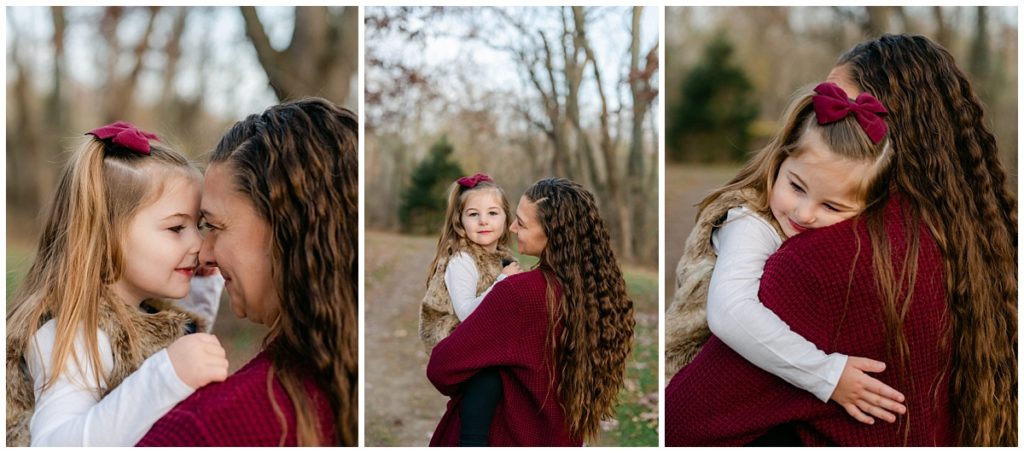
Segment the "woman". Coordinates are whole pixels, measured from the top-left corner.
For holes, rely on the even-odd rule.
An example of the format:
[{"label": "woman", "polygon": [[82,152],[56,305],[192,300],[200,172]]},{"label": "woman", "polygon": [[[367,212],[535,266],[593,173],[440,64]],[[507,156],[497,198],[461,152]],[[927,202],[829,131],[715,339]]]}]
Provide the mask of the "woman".
[{"label": "woman", "polygon": [[593,196],[578,184],[565,179],[544,179],[531,186],[521,198],[511,230],[517,235],[519,252],[540,258],[536,269],[515,275],[495,285],[478,309],[432,351],[426,374],[440,392],[453,397],[431,440],[431,446],[453,446],[458,443],[460,384],[484,368],[498,367],[502,380],[502,396],[491,425],[489,444],[493,446],[578,446],[596,436],[601,419],[613,416],[616,398],[623,385],[626,359],[630,352],[634,325],[633,308]]},{"label": "woman", "polygon": [[[807,401],[806,395],[787,395],[792,388],[765,377],[713,338],[691,364],[674,377],[666,392],[666,438],[668,444],[746,444],[775,426],[796,421],[802,442],[830,444],[1016,445],[1016,208],[1014,197],[1004,187],[1006,175],[1000,163],[993,136],[984,124],[982,107],[949,53],[923,36],[889,35],[859,45],[842,57],[828,78],[854,96],[863,90],[873,93],[889,108],[895,152],[890,201],[863,215],[860,222],[846,223],[788,241],[769,262],[761,282],[761,300],[797,331],[802,328],[821,348],[850,349],[858,355],[884,357],[890,365],[878,378],[906,392],[908,412],[896,425],[856,426],[838,407]],[[821,289],[832,287],[846,290],[830,295]],[[808,306],[817,309],[816,319],[807,317]],[[851,244],[864,243],[864,249],[842,246]]]},{"label": "woman", "polygon": [[224,276],[233,314],[270,327],[260,354],[224,382],[203,387],[156,423],[139,445],[325,446],[357,444],[357,249],[358,125],[356,115],[323,99],[312,98],[271,107],[261,115],[251,115],[227,132],[213,153],[205,178],[201,208],[208,231],[199,255],[203,265],[218,267]]}]

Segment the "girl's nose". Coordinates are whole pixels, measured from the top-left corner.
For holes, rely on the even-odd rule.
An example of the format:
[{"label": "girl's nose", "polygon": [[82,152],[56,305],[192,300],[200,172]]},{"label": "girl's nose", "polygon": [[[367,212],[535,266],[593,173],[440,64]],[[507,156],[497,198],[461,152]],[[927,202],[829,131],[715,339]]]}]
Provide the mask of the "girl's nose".
[{"label": "girl's nose", "polygon": [[809,203],[800,203],[797,207],[794,212],[794,216],[795,220],[805,226],[808,226],[814,223],[815,219],[815,215],[813,206]]}]

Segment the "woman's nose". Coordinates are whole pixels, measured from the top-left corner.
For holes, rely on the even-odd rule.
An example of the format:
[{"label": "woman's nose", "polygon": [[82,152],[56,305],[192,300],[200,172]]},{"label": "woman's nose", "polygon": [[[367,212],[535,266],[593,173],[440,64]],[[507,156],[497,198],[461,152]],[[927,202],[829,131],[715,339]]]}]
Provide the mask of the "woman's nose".
[{"label": "woman's nose", "polygon": [[199,261],[201,265],[215,267],[217,266],[216,260],[213,251],[214,235],[207,234],[205,239],[201,243],[199,250]]}]

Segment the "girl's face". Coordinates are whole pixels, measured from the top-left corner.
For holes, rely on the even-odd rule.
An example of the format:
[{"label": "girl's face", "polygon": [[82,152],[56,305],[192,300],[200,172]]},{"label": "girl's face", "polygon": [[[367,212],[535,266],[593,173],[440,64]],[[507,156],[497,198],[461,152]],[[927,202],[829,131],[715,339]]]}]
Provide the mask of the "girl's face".
[{"label": "girl's face", "polygon": [[869,162],[856,162],[836,156],[823,142],[818,132],[811,127],[802,137],[796,152],[783,161],[772,189],[770,207],[773,215],[780,224],[787,239],[809,229],[829,226],[859,214],[865,208],[858,192],[860,184],[868,174]]},{"label": "girl's face", "polygon": [[182,298],[188,294],[200,247],[202,241],[197,228],[200,199],[199,183],[186,176],[171,176],[167,182],[162,194],[153,202],[141,208],[128,225],[124,245],[125,269],[121,277],[114,285],[115,292],[129,304],[138,304],[147,298]]},{"label": "girl's face", "polygon": [[519,253],[527,255],[539,257],[545,248],[547,243],[547,237],[537,215],[537,205],[525,196],[522,196],[517,207],[516,214],[516,218],[511,227],[511,231],[517,235],[517,244]]},{"label": "girl's face", "polygon": [[494,190],[475,190],[468,194],[461,213],[461,222],[468,238],[472,242],[492,252],[496,250],[499,241],[504,233],[506,221],[506,214],[503,209],[500,197]]},{"label": "girl's face", "polygon": [[218,267],[225,280],[225,288],[228,293],[232,312],[239,318],[246,318],[260,324],[271,325],[279,314],[279,303],[274,279],[272,275],[271,230],[269,223],[260,216],[249,198],[235,189],[233,184],[234,176],[229,164],[214,164],[209,167],[205,175],[201,211],[207,230],[199,256],[200,261],[205,265]]}]

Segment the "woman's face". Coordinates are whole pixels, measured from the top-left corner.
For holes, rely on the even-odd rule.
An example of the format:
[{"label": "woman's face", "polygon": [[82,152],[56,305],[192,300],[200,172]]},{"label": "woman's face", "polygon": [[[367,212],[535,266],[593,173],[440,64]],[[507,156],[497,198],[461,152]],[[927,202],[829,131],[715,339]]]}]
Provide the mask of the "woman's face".
[{"label": "woman's face", "polygon": [[231,311],[237,316],[265,325],[271,325],[278,316],[279,302],[271,268],[272,253],[270,248],[271,226],[258,214],[250,198],[234,189],[234,175],[229,164],[212,164],[205,173],[201,210],[207,230],[199,255],[200,262],[204,265],[218,267],[225,280],[225,288],[229,294]]},{"label": "woman's face", "polygon": [[510,229],[513,233],[517,235],[517,242],[519,253],[532,256],[540,256],[547,244],[547,237],[537,215],[537,204],[529,200],[526,196],[522,196],[516,210],[516,217]]}]

